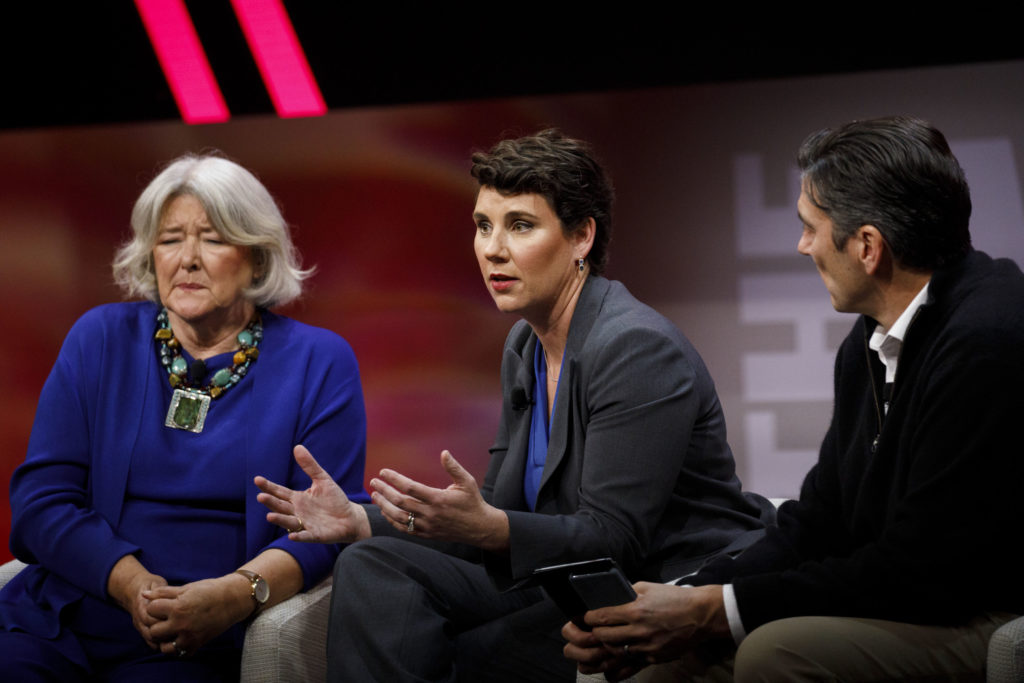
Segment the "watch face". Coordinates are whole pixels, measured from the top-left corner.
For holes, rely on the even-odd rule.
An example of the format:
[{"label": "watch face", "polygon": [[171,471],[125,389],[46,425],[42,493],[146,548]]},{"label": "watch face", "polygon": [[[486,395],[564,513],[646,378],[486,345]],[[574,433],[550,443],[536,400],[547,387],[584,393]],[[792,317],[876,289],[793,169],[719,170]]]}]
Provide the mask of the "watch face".
[{"label": "watch face", "polygon": [[256,600],[261,604],[265,603],[269,597],[269,588],[267,583],[261,576],[255,583],[253,594]]}]

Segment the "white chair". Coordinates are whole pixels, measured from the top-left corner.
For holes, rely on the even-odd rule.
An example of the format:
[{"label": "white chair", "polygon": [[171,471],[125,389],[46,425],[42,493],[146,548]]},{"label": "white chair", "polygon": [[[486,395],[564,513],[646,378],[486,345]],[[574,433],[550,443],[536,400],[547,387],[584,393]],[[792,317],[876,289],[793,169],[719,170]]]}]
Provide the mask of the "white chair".
[{"label": "white chair", "polygon": [[989,642],[986,675],[988,683],[1012,683],[1024,681],[1024,617],[1020,617],[1003,625],[992,636]]}]

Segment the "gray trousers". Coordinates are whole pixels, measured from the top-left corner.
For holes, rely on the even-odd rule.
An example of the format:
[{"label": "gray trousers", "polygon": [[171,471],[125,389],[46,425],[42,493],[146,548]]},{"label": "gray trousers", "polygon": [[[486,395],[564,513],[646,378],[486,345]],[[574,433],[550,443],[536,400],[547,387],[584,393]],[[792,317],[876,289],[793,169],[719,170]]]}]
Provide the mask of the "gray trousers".
[{"label": "gray trousers", "polygon": [[663,683],[669,681],[736,681],[740,683],[795,681],[855,681],[862,682],[901,681],[984,681],[988,640],[995,630],[1015,616],[1003,613],[987,613],[959,626],[928,626],[872,619],[829,617],[799,617],[770,622],[752,631],[735,652],[735,658],[709,655],[709,649],[698,648],[677,662],[649,667],[636,676],[636,681],[644,683]]},{"label": "gray trousers", "polygon": [[474,681],[573,681],[575,666],[562,656],[561,627],[567,619],[539,588],[499,593],[482,566],[399,538],[374,537],[345,548],[335,566],[328,638],[328,680],[337,682]]}]

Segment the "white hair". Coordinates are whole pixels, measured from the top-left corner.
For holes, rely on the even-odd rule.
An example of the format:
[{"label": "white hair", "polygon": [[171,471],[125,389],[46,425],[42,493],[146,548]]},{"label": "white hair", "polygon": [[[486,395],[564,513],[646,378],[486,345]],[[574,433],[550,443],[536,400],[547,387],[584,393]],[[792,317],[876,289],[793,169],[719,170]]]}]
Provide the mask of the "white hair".
[{"label": "white hair", "polygon": [[258,275],[244,295],[258,306],[269,307],[288,303],[302,294],[302,281],[312,274],[313,270],[300,268],[299,256],[291,240],[288,227],[273,197],[252,173],[236,163],[222,157],[188,154],[172,161],[154,178],[137,199],[131,215],[133,238],[117,250],[113,264],[114,279],[129,297],[140,296],[157,302],[159,298],[152,254],[163,211],[173,199],[185,195],[195,197],[203,207],[212,226],[227,243],[252,248],[254,270]]}]

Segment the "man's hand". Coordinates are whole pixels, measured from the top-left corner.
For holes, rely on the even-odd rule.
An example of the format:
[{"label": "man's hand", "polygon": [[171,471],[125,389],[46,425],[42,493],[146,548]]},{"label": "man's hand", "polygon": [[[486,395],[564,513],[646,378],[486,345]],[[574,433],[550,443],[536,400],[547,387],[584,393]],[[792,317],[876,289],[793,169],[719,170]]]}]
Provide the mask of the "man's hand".
[{"label": "man's hand", "polygon": [[603,644],[589,631],[581,629],[574,622],[569,622],[562,628],[562,634],[568,642],[563,651],[566,657],[577,662],[579,672],[586,674],[598,674],[603,673],[608,681],[618,681],[632,676],[647,665],[646,658],[636,656],[622,649],[617,652],[611,647]]},{"label": "man's hand", "polygon": [[[640,582],[634,585],[638,598],[630,603],[587,612],[584,617],[585,623],[592,627],[591,636],[617,657],[639,657],[648,663],[667,661],[678,658],[688,649],[700,641],[731,637],[720,586],[684,587],[654,583]],[[580,650],[566,650],[566,655],[575,660],[575,654],[589,659],[595,655],[590,640],[577,637],[569,642]]]}]

